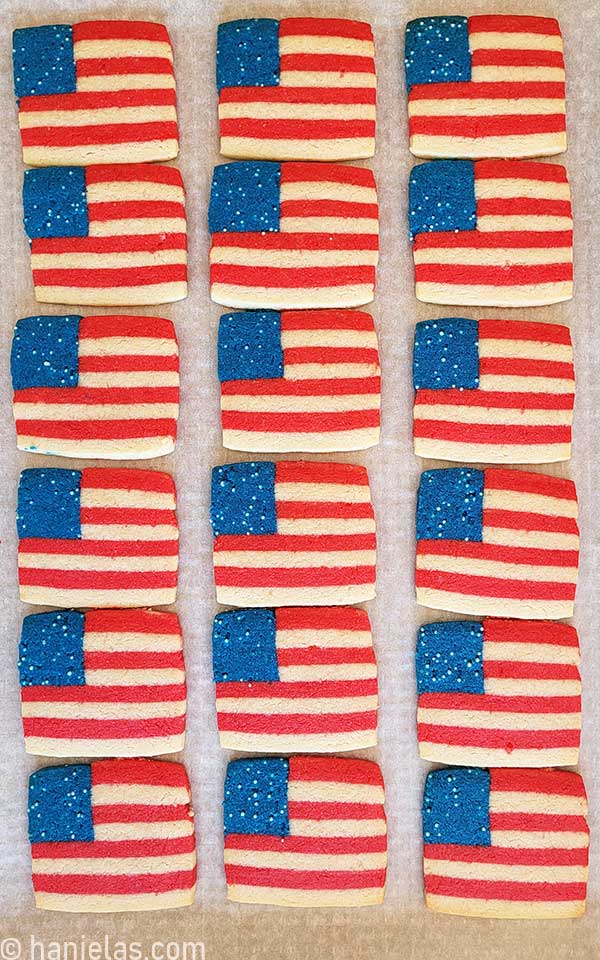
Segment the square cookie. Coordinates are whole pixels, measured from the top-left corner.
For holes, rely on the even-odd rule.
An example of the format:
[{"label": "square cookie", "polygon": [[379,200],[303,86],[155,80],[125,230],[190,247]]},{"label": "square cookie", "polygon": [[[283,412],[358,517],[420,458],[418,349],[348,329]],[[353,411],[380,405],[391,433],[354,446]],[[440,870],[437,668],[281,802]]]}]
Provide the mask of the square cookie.
[{"label": "square cookie", "polygon": [[571,299],[573,291],[573,226],[570,190],[565,167],[556,164],[516,160],[438,160],[414,166],[409,179],[409,218],[415,265],[416,298],[422,302],[479,306],[520,307],[545,305]]},{"label": "square cookie", "polygon": [[183,183],[179,171],[172,167],[148,164],[50,167],[25,171],[23,190],[24,224],[30,243],[35,298],[40,302],[106,306],[155,304],[182,300],[187,294],[187,241]]},{"label": "square cookie", "polygon": [[232,901],[302,907],[360,906],[382,902],[386,880],[387,846],[383,779],[378,765],[371,761],[351,758],[295,756],[291,758],[240,759],[229,763],[224,788],[225,869],[228,898]]},{"label": "square cookie", "polygon": [[378,693],[376,664],[368,615],[364,610],[348,607],[335,608],[321,607],[310,608],[280,607],[276,609],[248,609],[223,612],[216,616],[213,627],[213,674],[216,687],[217,720],[222,748],[251,752],[344,751],[376,746]]},{"label": "square cookie", "polygon": [[88,467],[81,470],[41,468],[23,470],[20,477],[17,508],[18,564],[20,599],[25,603],[59,606],[134,607],[141,604],[172,604],[176,597],[178,557],[178,531],[174,482],[169,474],[151,470]]},{"label": "square cookie", "polygon": [[581,729],[581,680],[579,670],[579,643],[575,628],[565,624],[545,621],[502,620],[488,618],[482,621],[453,621],[429,623],[420,628],[416,651],[416,672],[418,695],[417,721],[420,757],[436,762],[484,766],[517,767],[569,766],[578,764]]},{"label": "square cookie", "polygon": [[214,468],[212,475],[211,518],[214,541],[214,572],[218,603],[249,607],[335,605],[367,601],[375,596],[375,521],[367,472],[365,467],[339,463],[295,461],[227,463]]},{"label": "square cookie", "polygon": [[18,448],[30,452],[85,458],[112,459],[145,459],[172,453],[175,443],[179,402],[179,366],[177,341],[173,323],[167,319],[142,316],[103,316],[49,315],[25,317],[17,322],[13,338],[11,357],[13,404]]},{"label": "square cookie", "polygon": [[223,315],[220,322],[218,347],[223,445],[229,449],[272,452],[332,452],[367,448],[379,442],[380,422],[380,372],[377,339],[372,317],[365,312],[346,310],[320,310],[316,311],[248,311]]},{"label": "square cookie", "polygon": [[570,330],[564,325],[503,319],[479,320],[460,318],[421,321],[416,326],[414,347],[413,380],[415,392],[414,413],[414,447],[416,455],[436,459],[493,463],[543,463],[570,459],[575,382]]},{"label": "square cookie", "polygon": [[409,22],[406,29],[405,59],[411,153],[420,157],[464,157],[469,158],[550,156],[566,151],[565,96],[565,74],[562,39],[558,22],[550,17],[502,15],[421,17]]},{"label": "square cookie", "polygon": [[459,767],[430,772],[426,781],[423,800],[424,873],[426,906],[433,911],[463,916],[523,919],[558,919],[578,917],[584,913],[587,887],[589,831],[586,820],[587,800],[583,780],[579,774],[565,770],[491,769]]},{"label": "square cookie", "polygon": [[417,508],[416,594],[418,603],[429,607],[467,614],[538,619],[559,619],[572,617],[578,569],[579,539],[576,490],[573,481],[541,474],[496,468],[481,470],[465,467],[424,471],[420,480]]},{"label": "square cookie", "polygon": [[32,754],[67,757],[94,756],[148,756],[176,752],[183,749],[185,735],[186,691],[181,628],[176,613],[136,610],[70,610],[33,614],[24,618],[19,649],[19,663],[23,724],[26,751]]},{"label": "square cookie", "polygon": [[194,902],[196,879],[196,856],[193,815],[189,781],[183,764],[145,759],[116,759],[46,767],[33,772],[29,781],[29,837],[31,845],[33,884],[36,906],[41,909],[79,913],[97,913],[143,911],[187,906]]},{"label": "square cookie", "polygon": [[369,24],[347,19],[290,17],[281,19],[243,19],[220,24],[218,30],[216,65],[219,99],[220,152],[226,156],[272,160],[347,160],[372,157],[375,147],[376,88],[373,35]]},{"label": "square cookie", "polygon": [[359,306],[373,301],[378,250],[378,207],[375,180],[371,170],[334,163],[318,163],[247,161],[220,165],[214,169],[209,209],[211,298],[217,303],[236,308],[285,309]]},{"label": "square cookie", "polygon": [[35,166],[142,162],[173,159],[178,154],[178,134],[173,54],[168,33],[164,25],[145,21],[97,20],[76,23],[20,28],[13,32],[14,89],[17,100],[24,163]]}]

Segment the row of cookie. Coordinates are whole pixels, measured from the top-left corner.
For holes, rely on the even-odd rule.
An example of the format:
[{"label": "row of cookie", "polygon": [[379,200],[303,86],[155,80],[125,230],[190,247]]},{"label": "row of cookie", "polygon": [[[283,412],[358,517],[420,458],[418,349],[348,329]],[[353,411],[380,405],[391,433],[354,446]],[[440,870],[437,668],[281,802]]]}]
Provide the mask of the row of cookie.
[{"label": "row of cookie", "polygon": [[[36,298],[53,303],[117,305],[175,301],[187,295],[186,230],[183,184],[178,170],[146,162],[176,157],[178,146],[173,53],[164,25],[118,20],[18,29],[13,36],[14,76],[25,161],[45,167],[25,172],[23,191],[24,225],[29,238]],[[189,783],[183,766],[142,760],[103,761],[44,768],[31,775],[29,798],[29,822],[36,906],[75,912],[158,908],[194,902],[196,857]],[[185,732],[186,691],[181,632],[176,614],[117,609],[87,610],[61,609],[24,618],[19,661],[26,751],[47,756],[133,757],[182,750]],[[11,357],[18,445],[29,452],[96,458],[147,458],[173,451],[179,402],[178,350],[173,323],[162,318],[128,317],[35,316],[17,322]],[[18,490],[19,580],[21,599],[36,605],[122,607],[174,601],[177,581],[178,541],[174,482],[169,475],[152,471],[87,469],[83,471],[42,467],[22,472]]]},{"label": "row of cookie", "polygon": [[[178,349],[173,323],[154,317],[53,315],[22,318],[15,327],[11,358],[18,449],[69,456],[125,459],[161,456],[174,450],[179,402]],[[569,459],[575,380],[570,333],[566,326],[526,321],[445,318],[417,323],[413,361],[415,397],[414,440],[416,454],[430,458],[495,463],[534,463]],[[247,311],[222,315],[219,330],[218,367],[221,390],[223,446],[235,450],[309,452],[361,449],[378,443],[380,426],[380,373],[376,334],[371,316],[363,311],[332,310],[324,311]]]},{"label": "row of cookie", "polygon": [[[64,610],[31,614],[23,619],[19,663],[25,745],[28,753],[49,756],[147,756],[178,752],[184,744],[186,705],[185,671],[180,623],[175,613],[128,609]],[[420,628],[416,651],[418,747],[424,760],[509,767],[577,764],[581,726],[581,693],[578,637],[573,627],[551,621],[484,620],[431,622]],[[213,627],[213,676],[216,687],[216,715],[221,744],[224,748],[260,752],[321,752],[367,748],[377,744],[378,681],[369,620],[365,610],[342,606],[235,609],[216,614]]]},{"label": "row of cookie", "polygon": [[[236,308],[285,309],[361,306],[373,300],[378,246],[378,212],[375,180],[371,171],[342,164],[242,161],[215,167],[209,208],[211,296],[216,302]],[[572,295],[572,218],[569,186],[564,168],[555,164],[514,160],[447,160],[420,164],[412,170],[409,189],[410,231],[413,239],[417,298],[427,302],[469,305],[532,306],[568,300]],[[176,168],[144,164],[79,167],[52,167],[26,171],[23,195],[26,232],[30,241],[35,294],[38,301],[102,305],[144,304],[176,301],[187,296],[186,233],[183,183]]]},{"label": "row of cookie", "polygon": [[[533,16],[428,16],[411,21],[406,27],[405,55],[411,152],[421,157],[526,157],[558,154],[566,149],[564,62],[560,29],[555,19]],[[124,21],[88,21],[16,30],[14,37],[14,73],[24,160],[31,165],[113,163],[173,159],[178,153],[178,136],[172,50],[167,30],[162,24]],[[229,157],[277,160],[350,160],[374,155],[376,86],[373,38],[370,24],[345,19],[288,17],[279,20],[263,18],[237,20],[219,25],[216,64],[221,153]]]}]

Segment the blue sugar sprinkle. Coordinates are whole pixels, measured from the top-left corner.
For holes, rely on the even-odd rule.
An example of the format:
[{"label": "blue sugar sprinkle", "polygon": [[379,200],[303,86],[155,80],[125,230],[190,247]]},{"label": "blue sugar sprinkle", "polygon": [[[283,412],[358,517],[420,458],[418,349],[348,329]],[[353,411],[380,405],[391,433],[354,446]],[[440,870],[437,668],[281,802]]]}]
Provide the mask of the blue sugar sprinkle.
[{"label": "blue sugar sprinkle", "polygon": [[72,686],[85,684],[84,653],[83,646],[85,614],[74,610],[61,610],[27,616],[23,620],[19,652],[19,673],[21,686]]},{"label": "blue sugar sprinkle", "polygon": [[67,316],[48,316],[25,317],[18,321],[14,331],[11,354],[11,370],[13,390],[44,387],[75,387],[78,383],[78,336],[81,317],[73,315]]},{"label": "blue sugar sprinkle", "polygon": [[406,82],[408,93],[414,84],[469,81],[471,77],[471,58],[468,29],[468,18],[460,16],[435,16],[413,20],[407,24],[405,36],[405,64]]},{"label": "blue sugar sprinkle", "polygon": [[19,98],[31,95],[49,95],[76,92],[76,73],[72,29],[71,25],[57,24],[16,29],[13,33],[13,63],[15,96]]},{"label": "blue sugar sprinkle", "polygon": [[217,87],[219,91],[224,87],[249,86],[264,87],[277,86],[280,80],[279,37],[279,21],[274,19],[256,18],[238,20],[219,24],[217,36],[216,67]]},{"label": "blue sugar sprinkle", "polygon": [[491,846],[489,809],[490,801],[490,774],[488,769],[457,767],[434,770],[428,774],[424,791],[422,808],[423,840],[424,844],[455,844],[471,846]]},{"label": "blue sugar sprinkle", "polygon": [[211,498],[211,523],[214,537],[226,534],[236,535],[243,534],[273,534],[277,532],[277,524],[275,498],[275,463],[267,461],[234,463],[215,467],[212,473]]},{"label": "blue sugar sprinkle", "polygon": [[281,316],[279,312],[270,310],[262,311],[257,310],[224,314],[220,320],[218,339],[218,375],[220,381],[266,379],[281,378],[284,371],[283,352],[281,342]]},{"label": "blue sugar sprinkle", "polygon": [[31,169],[25,171],[23,187],[23,202],[25,231],[29,239],[40,238],[80,237],[88,236],[88,216],[85,171],[83,167],[66,166]]},{"label": "blue sugar sprinkle", "polygon": [[483,507],[484,471],[458,466],[457,468],[429,470],[422,473],[418,492],[416,530],[417,540],[423,539],[452,540],[481,542],[483,538]]},{"label": "blue sugar sprinkle", "polygon": [[245,609],[222,612],[214,618],[212,637],[213,661],[213,675],[215,683],[230,682],[269,682],[279,680],[279,673],[276,646],[276,626],[275,611],[268,609]]},{"label": "blue sugar sprinkle", "polygon": [[409,223],[411,240],[420,233],[435,232],[454,232],[475,230],[477,226],[474,165],[472,160],[435,160],[416,165],[411,172],[409,180]]},{"label": "blue sugar sprinkle", "polygon": [[277,232],[280,228],[280,187],[281,167],[279,163],[264,161],[243,161],[218,165],[214,170],[210,198],[208,219],[210,232]]},{"label": "blue sugar sprinkle", "polygon": [[81,471],[56,468],[33,468],[22,471],[19,483],[17,509],[17,530],[19,539],[34,538],[81,539],[80,509]]},{"label": "blue sugar sprinkle", "polygon": [[70,764],[45,767],[34,772],[29,779],[28,815],[29,823],[29,838],[31,843],[76,841],[81,842],[90,842],[94,840],[94,831],[92,815],[91,766],[87,764]]},{"label": "blue sugar sprinkle", "polygon": [[482,623],[474,621],[449,621],[430,623],[420,627],[416,650],[416,674],[418,693],[463,693],[484,694],[483,651],[484,629]]},{"label": "blue sugar sprinkle", "polygon": [[413,362],[413,384],[415,390],[422,389],[436,390],[451,389],[476,389],[479,385],[478,321],[464,318],[445,318],[437,320],[428,320],[417,323],[415,331]]},{"label": "blue sugar sprinkle", "polygon": [[290,829],[288,811],[288,783],[289,763],[287,759],[276,758],[242,759],[229,762],[225,779],[223,807],[225,835],[237,833],[249,835],[259,834],[283,837],[289,835]]}]

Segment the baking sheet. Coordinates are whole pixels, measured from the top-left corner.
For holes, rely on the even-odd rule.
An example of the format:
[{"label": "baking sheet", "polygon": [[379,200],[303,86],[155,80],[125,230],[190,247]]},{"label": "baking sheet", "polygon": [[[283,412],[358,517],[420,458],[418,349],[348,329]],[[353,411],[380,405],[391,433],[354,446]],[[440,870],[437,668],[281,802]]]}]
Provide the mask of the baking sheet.
[{"label": "baking sheet", "polygon": [[[597,136],[600,125],[597,29],[599,0],[560,2],[498,2],[494,0],[304,0],[243,2],[230,0],[106,0],[102,3],[0,0],[4,26],[1,48],[3,129],[1,139],[0,268],[3,284],[0,360],[0,435],[4,505],[0,521],[1,692],[5,718],[1,728],[0,937],[21,937],[23,957],[31,956],[30,935],[35,936],[33,958],[44,960],[54,942],[72,941],[78,960],[100,960],[89,953],[94,941],[102,943],[102,960],[119,949],[117,941],[142,943],[142,956],[150,955],[153,943],[163,944],[163,959],[180,960],[189,944],[204,943],[206,960],[226,958],[396,957],[432,960],[437,957],[590,960],[600,955],[600,877],[598,869],[600,822],[600,659],[597,652],[599,622],[597,572],[600,565],[600,510],[595,502],[596,474],[600,460],[600,359],[598,289],[599,222],[593,201],[600,189]],[[510,314],[572,325],[578,384],[573,461],[547,470],[576,479],[581,505],[582,551],[575,620],[580,632],[584,686],[584,727],[581,767],[589,793],[592,840],[588,909],[582,921],[468,921],[426,912],[422,904],[420,809],[422,784],[429,765],[417,759],[413,654],[417,624],[440,615],[416,607],[413,589],[414,501],[421,464],[412,454],[410,365],[414,322],[444,314],[444,308],[427,307],[414,300],[410,251],[406,235],[406,186],[412,161],[408,152],[402,58],[404,22],[420,15],[504,12],[559,16],[565,40],[568,77],[569,150],[566,159],[573,191],[576,227],[576,296],[572,303]],[[389,824],[389,872],[385,904],[357,910],[290,910],[227,903],[222,865],[221,791],[227,755],[218,745],[210,664],[210,627],[215,610],[208,515],[210,466],[241,457],[223,452],[220,441],[216,371],[216,326],[221,310],[208,299],[206,210],[212,165],[219,160],[213,73],[217,22],[242,16],[342,16],[370,20],[375,32],[378,74],[378,137],[375,167],[381,207],[381,256],[374,312],[379,332],[383,373],[383,437],[379,447],[367,453],[336,457],[368,465],[378,519],[378,598],[369,605],[380,672],[380,746],[363,754],[380,760],[385,778]],[[184,629],[189,689],[188,735],[184,758],[191,778],[198,826],[199,880],[195,907],[160,913],[103,916],[54,914],[34,911],[26,830],[26,778],[41,762],[23,754],[16,661],[21,615],[16,583],[14,508],[19,470],[49,460],[16,452],[10,403],[9,352],[14,319],[34,312],[61,313],[61,307],[38,306],[33,299],[27,249],[20,221],[22,168],[12,93],[10,32],[14,27],[97,17],[156,19],[166,22],[174,44],[181,133],[180,167],[187,187],[190,251],[190,296],[182,304],[131,312],[164,314],[175,320],[181,349],[182,403],[176,454],[145,464],[172,471],[177,481],[182,563],[177,607]],[[481,311],[461,308],[461,315],[477,317]],[[502,311],[485,309],[484,316],[502,316]],[[51,465],[74,465],[57,457]]]}]

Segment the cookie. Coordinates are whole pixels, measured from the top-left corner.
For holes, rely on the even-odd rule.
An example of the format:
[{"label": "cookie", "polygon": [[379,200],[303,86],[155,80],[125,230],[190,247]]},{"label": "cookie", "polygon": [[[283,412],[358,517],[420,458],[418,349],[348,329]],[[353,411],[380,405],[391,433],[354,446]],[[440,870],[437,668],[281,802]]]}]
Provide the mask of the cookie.
[{"label": "cookie", "polygon": [[216,686],[217,717],[221,746],[235,750],[261,752],[318,752],[354,750],[376,745],[378,693],[376,665],[368,616],[365,611],[349,607],[333,608],[322,607],[308,608],[280,607],[276,609],[248,609],[224,612],[217,615],[213,627],[213,673]]},{"label": "cookie", "polygon": [[196,852],[189,780],[183,764],[145,759],[116,759],[47,767],[32,773],[29,783],[29,838],[31,843],[33,884],[36,906],[41,909],[82,913],[141,911],[187,906],[193,904],[196,884]]},{"label": "cookie", "polygon": [[562,770],[492,769],[460,767],[435,770],[428,775],[423,798],[423,821],[425,896],[427,908],[435,911],[463,916],[523,919],[559,919],[577,917],[584,914],[587,882],[589,832],[586,820],[587,800],[582,778],[576,773]]},{"label": "cookie", "polygon": [[373,301],[378,250],[378,210],[375,180],[371,170],[339,164],[253,161],[223,164],[214,169],[209,210],[209,229],[212,235],[210,255],[211,298],[217,303],[236,308],[283,309],[359,306]]},{"label": "cookie", "polygon": [[528,321],[445,318],[417,323],[414,347],[413,379],[415,392],[414,419],[414,446],[416,455],[436,459],[493,463],[543,463],[570,459],[575,385],[571,339],[568,326]]},{"label": "cookie", "polygon": [[18,558],[20,599],[26,603],[58,606],[133,607],[142,604],[173,604],[176,596],[178,556],[178,531],[174,482],[170,474],[149,470],[87,467],[81,470],[42,468],[24,470],[20,477],[17,508]]},{"label": "cookie", "polygon": [[450,157],[471,158],[548,156],[564,152],[567,146],[565,118],[565,74],[562,39],[558,22],[553,18],[507,15],[439,16],[419,18],[408,23],[406,30],[405,59],[411,153],[420,157]]},{"label": "cookie", "polygon": [[167,160],[178,156],[178,135],[173,54],[168,33],[164,25],[144,21],[98,20],[72,24],[57,24],[16,29],[13,34],[14,89],[17,100],[24,163],[37,166]]},{"label": "cookie", "polygon": [[550,622],[484,619],[479,621],[429,623],[420,628],[416,654],[416,673],[418,693],[418,735],[420,756],[430,761],[482,766],[532,767],[577,765],[581,732],[581,681],[579,671],[579,646],[576,630],[570,625]]},{"label": "cookie", "polygon": [[367,472],[364,467],[341,463],[294,461],[228,463],[212,470],[211,522],[214,540],[214,573],[218,602],[235,606],[303,606],[348,604],[372,599],[375,594],[375,523]]},{"label": "cookie", "polygon": [[573,290],[573,227],[570,191],[565,168],[555,164],[515,160],[437,160],[413,167],[409,183],[409,218],[414,254],[417,299],[429,303],[510,307],[538,306],[571,299]]},{"label": "cookie", "polygon": [[372,317],[364,312],[346,310],[328,311],[250,311],[222,315],[219,328],[219,372],[224,447],[235,450],[277,452],[332,452],[367,448],[378,443],[380,427],[380,372],[377,340]]},{"label": "cookie", "polygon": [[18,448],[31,452],[85,458],[137,459],[161,456],[172,452],[175,444],[179,398],[178,348],[174,327],[169,319],[141,316],[52,316],[29,316],[18,321],[14,333],[11,357],[11,369],[14,394],[13,402]]},{"label": "cookie", "polygon": [[386,878],[387,846],[383,780],[376,762],[352,758],[295,756],[291,758],[236,759],[228,765],[224,793],[225,868],[228,898],[233,901],[303,907],[358,906],[382,903]]},{"label": "cookie", "polygon": [[216,65],[219,102],[220,152],[229,157],[274,160],[348,160],[373,156],[375,147],[376,84],[373,37],[370,24],[346,19],[290,17],[281,19],[246,19],[220,24],[218,30]]},{"label": "cookie", "polygon": [[25,171],[23,191],[24,225],[30,244],[35,298],[42,302],[100,306],[157,304],[182,300],[187,294],[186,224],[183,183],[179,171],[172,167],[144,164],[50,167]]},{"label": "cookie", "polygon": [[466,614],[539,619],[559,619],[572,617],[577,577],[579,539],[576,490],[572,481],[542,474],[495,468],[480,470],[465,467],[425,471],[421,477],[418,496],[416,530],[417,541],[416,574],[417,603],[430,607]]},{"label": "cookie", "polygon": [[185,733],[186,693],[181,628],[176,614],[139,609],[121,610],[55,611],[31,615],[24,618],[19,651],[19,667],[25,746],[27,753],[50,756],[147,756],[177,752],[183,748]]}]

